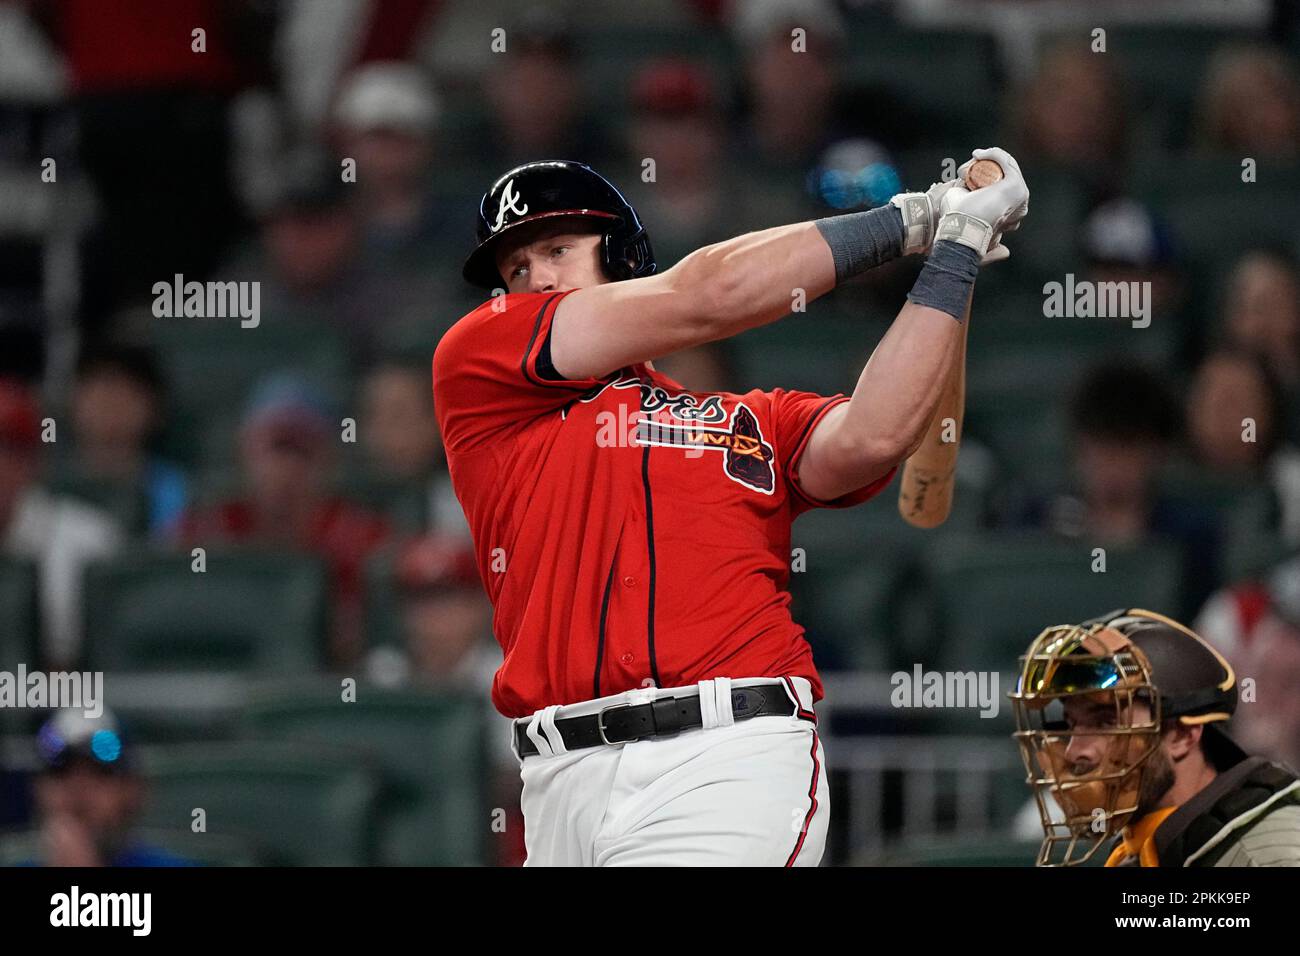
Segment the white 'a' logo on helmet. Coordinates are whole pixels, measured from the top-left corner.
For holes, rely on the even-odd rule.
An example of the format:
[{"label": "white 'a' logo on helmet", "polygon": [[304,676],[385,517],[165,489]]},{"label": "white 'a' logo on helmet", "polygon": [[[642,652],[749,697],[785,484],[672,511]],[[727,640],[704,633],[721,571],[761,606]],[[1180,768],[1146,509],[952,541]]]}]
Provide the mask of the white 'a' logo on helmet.
[{"label": "white 'a' logo on helmet", "polygon": [[514,180],[510,179],[507,183],[502,192],[500,199],[495,222],[491,227],[492,233],[500,230],[505,223],[506,213],[511,212],[518,216],[525,216],[529,210],[527,204],[522,204],[514,188]]}]

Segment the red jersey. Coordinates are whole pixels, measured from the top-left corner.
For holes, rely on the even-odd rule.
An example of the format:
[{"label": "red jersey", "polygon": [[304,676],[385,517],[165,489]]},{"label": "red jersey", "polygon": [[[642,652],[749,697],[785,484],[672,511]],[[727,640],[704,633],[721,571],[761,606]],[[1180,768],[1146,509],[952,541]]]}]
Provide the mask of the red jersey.
[{"label": "red jersey", "polygon": [[790,533],[793,518],[814,507],[847,507],[865,501],[887,486],[894,473],[830,502],[812,498],[799,487],[795,467],[816,423],[845,397],[779,389],[741,393],[693,392],[641,362],[601,378],[561,380],[550,362],[549,330],[562,293],[512,294],[487,302],[458,321],[440,340],[433,358],[433,398],[454,488],[470,526],[481,578],[494,609],[494,631],[505,655],[492,689],[493,703],[507,717],[522,717],[548,705],[573,703],[647,686],[680,686],[711,678],[806,676],[819,700],[823,692],[808,645],[789,611]]}]

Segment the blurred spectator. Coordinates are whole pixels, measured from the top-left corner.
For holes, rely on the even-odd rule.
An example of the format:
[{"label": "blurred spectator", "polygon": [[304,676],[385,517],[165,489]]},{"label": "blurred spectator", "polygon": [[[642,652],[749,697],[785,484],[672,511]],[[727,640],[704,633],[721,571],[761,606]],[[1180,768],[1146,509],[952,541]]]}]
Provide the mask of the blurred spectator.
[{"label": "blurred spectator", "polygon": [[1228,292],[1224,305],[1224,331],[1228,340],[1257,354],[1268,366],[1283,387],[1293,398],[1300,390],[1300,272],[1294,260],[1279,250],[1260,250],[1249,251],[1237,261],[1228,282]]},{"label": "blurred spectator", "polygon": [[496,711],[489,697],[496,669],[501,665],[501,650],[493,636],[491,604],[485,594],[472,547],[467,540],[433,535],[411,541],[399,549],[393,570],[399,595],[403,646],[400,654],[389,648],[376,648],[368,662],[372,678],[386,684],[406,683],[462,690],[482,697],[488,731],[489,791],[496,806],[507,808],[509,838],[494,845],[498,865],[518,865],[524,858],[518,763],[509,744],[513,722]]},{"label": "blurred spectator", "polygon": [[406,673],[409,680],[440,685],[451,685],[486,694],[502,657],[492,634],[491,606],[484,592],[472,547],[464,539],[426,536],[409,543],[400,550],[394,572],[400,595]]},{"label": "blurred spectator", "polygon": [[[96,191],[101,209],[100,222],[84,260],[90,272],[82,299],[97,321],[148,296],[153,282],[180,273],[203,280],[240,226],[239,208],[231,190],[229,104],[243,86],[263,78],[273,36],[268,5],[246,0],[146,0],[128,5],[108,5],[92,0],[39,0],[30,5],[34,15],[66,59],[73,89],[80,162]],[[203,52],[192,50],[192,30],[203,29]]]},{"label": "blurred spectator", "polygon": [[1164,379],[1148,368],[1116,360],[1095,367],[1083,375],[1068,404],[1072,486],[1062,494],[1028,503],[1025,512],[1012,518],[1011,524],[1023,523],[1104,545],[1135,545],[1162,539],[1180,544],[1186,560],[1182,594],[1190,606],[1198,606],[1218,581],[1219,533],[1213,516],[1197,505],[1164,492],[1160,485],[1162,471],[1172,454],[1181,429],[1177,403]]},{"label": "blurred spectator", "polygon": [[368,237],[381,244],[406,242],[419,235],[427,223],[430,168],[437,124],[441,111],[439,99],[420,69],[412,64],[394,63],[370,63],[354,71],[343,83],[333,115],[341,154],[356,160],[360,210]]},{"label": "blurred spectator", "polygon": [[[808,168],[827,145],[839,136],[837,103],[839,58],[846,35],[839,12],[826,0],[754,0],[733,6],[733,30],[744,61],[744,81],[747,103],[747,136],[742,155],[770,169]],[[806,49],[796,52],[792,32],[796,27],[805,31]]]},{"label": "blurred spectator", "polygon": [[401,62],[378,62],[361,66],[345,79],[334,109],[334,133],[341,155],[356,160],[356,209],[361,225],[360,254],[368,288],[379,286],[384,294],[378,324],[385,327],[380,337],[390,338],[396,326],[427,342],[430,304],[464,295],[459,266],[465,251],[469,198],[434,198],[435,158],[439,150],[438,125],[442,110],[440,99],[420,67]]},{"label": "blurred spectator", "polygon": [[1108,363],[1089,372],[1075,391],[1069,409],[1073,471],[1078,483],[1079,533],[1095,535],[1103,541],[1136,542],[1146,537],[1156,520],[1158,480],[1161,469],[1173,447],[1179,428],[1178,410],[1166,383],[1156,374],[1140,367]]},{"label": "blurred spectator", "polygon": [[490,163],[491,174],[521,163],[546,158],[578,159],[598,167],[610,151],[603,135],[583,103],[584,87],[575,52],[572,27],[553,11],[538,10],[535,15],[527,16],[509,34],[506,52],[495,58],[486,78],[486,95],[492,114],[488,140],[479,150],[480,158]]},{"label": "blurred spectator", "polygon": [[361,621],[362,573],[365,560],[390,534],[385,520],[329,492],[328,485],[334,461],[335,430],[338,421],[325,397],[307,382],[288,373],[268,377],[257,386],[242,419],[240,441],[245,495],[210,506],[191,509],[181,521],[180,538],[185,547],[217,545],[224,542],[303,551],[323,557],[330,568],[334,601],[330,651],[333,663],[341,666],[355,660],[361,648]]},{"label": "blurred spectator", "polygon": [[1043,56],[1034,75],[1020,93],[1017,116],[1020,145],[1017,155],[1022,161],[1046,161],[1073,170],[1092,181],[1107,175],[1109,171],[1122,168],[1127,146],[1128,117],[1111,56],[1098,55],[1070,40],[1048,50]]},{"label": "blurred spectator", "polygon": [[1282,534],[1289,541],[1300,541],[1300,452],[1284,440],[1283,430],[1283,395],[1267,367],[1250,352],[1226,346],[1207,356],[1194,375],[1188,394],[1187,430],[1192,457],[1208,474],[1232,481],[1265,483],[1272,489],[1280,509]]},{"label": "blurred spectator", "polygon": [[367,478],[385,502],[387,512],[397,526],[408,532],[436,531],[456,536],[468,536],[468,525],[451,486],[433,406],[428,364],[416,365],[393,359],[381,362],[367,374],[361,389],[362,406],[358,426],[366,458]]},{"label": "blurred spectator", "polygon": [[1281,158],[1300,158],[1300,82],[1293,64],[1280,50],[1262,47],[1233,47],[1219,51],[1209,63],[1202,85],[1200,111],[1201,140],[1205,147],[1239,156]]},{"label": "blurred spectator", "polygon": [[351,318],[349,292],[350,266],[355,260],[359,237],[359,225],[339,168],[325,152],[306,146],[287,155],[274,197],[261,225],[261,238],[264,249],[262,307],[265,314],[282,313],[305,316],[318,313],[336,327],[346,329]]},{"label": "blurred spectator", "polygon": [[1081,247],[1087,266],[1086,279],[1096,283],[1149,283],[1153,317],[1162,318],[1177,310],[1182,300],[1183,284],[1176,267],[1172,236],[1166,224],[1157,218],[1147,206],[1130,197],[1111,198],[1096,206],[1085,219],[1081,232]]},{"label": "blurred spectator", "polygon": [[1263,580],[1239,582],[1216,593],[1206,604],[1196,622],[1196,631],[1220,648],[1236,670],[1240,683],[1248,678],[1254,681],[1252,699],[1243,698],[1233,720],[1233,734],[1243,747],[1296,767],[1300,767],[1300,675],[1300,557],[1292,557],[1276,566]]},{"label": "blurred spectator", "polygon": [[738,388],[731,354],[725,342],[714,342],[677,352],[654,361],[654,368],[692,391],[715,392],[736,392]]},{"label": "blurred spectator", "polygon": [[[357,366],[363,367],[389,345],[390,337],[418,318],[431,352],[436,336],[464,312],[456,304],[445,305],[430,318],[430,307],[437,307],[448,288],[437,272],[438,261],[419,264],[420,243],[416,241],[408,248],[397,237],[382,251],[385,240],[367,247],[362,217],[367,206],[358,189],[367,170],[359,168],[357,185],[343,182],[341,164],[318,146],[302,146],[290,152],[284,159],[280,180],[268,208],[262,213],[257,242],[242,249],[233,261],[221,270],[224,277],[259,281],[263,321],[321,327],[322,334],[340,338]],[[459,247],[449,266],[457,277],[464,247]],[[456,294],[464,296],[463,282],[456,278]]]},{"label": "blurred spectator", "polygon": [[838,212],[883,205],[895,194],[905,190],[894,158],[879,142],[866,137],[855,137],[835,142],[829,146],[809,174],[808,191],[820,203]]},{"label": "blurred spectator", "polygon": [[655,181],[647,183],[638,176],[631,198],[643,222],[650,223],[657,257],[663,269],[696,249],[746,230],[734,220],[735,203],[730,200],[735,186],[723,166],[726,134],[713,81],[705,68],[684,60],[660,60],[646,65],[635,76],[632,87],[632,114],[627,136],[630,155],[639,172],[646,157],[654,160]]},{"label": "blurred spectator", "polygon": [[35,785],[41,844],[40,856],[27,865],[70,867],[166,867],[191,865],[188,861],[143,841],[133,832],[147,795],[147,785],[137,769],[135,755],[114,715],[106,710],[97,718],[87,718],[79,708],[58,711],[41,727],[35,744],[41,769]]},{"label": "blurred spectator", "polygon": [[152,453],[149,446],[160,430],[165,407],[162,375],[150,350],[127,346],[102,346],[86,350],[79,359],[70,404],[72,435],[71,454],[59,464],[60,478],[74,489],[88,482],[122,488],[140,496],[145,503],[144,525],[151,534],[168,534],[173,532],[187,501],[187,477],[178,466]]},{"label": "blurred spectator", "polygon": [[41,418],[33,394],[16,380],[0,380],[0,549],[6,555],[35,561],[39,569],[43,628],[43,655],[52,666],[68,666],[75,662],[81,646],[82,624],[82,571],[87,562],[112,555],[122,543],[123,532],[111,518],[98,509],[52,493],[37,483],[42,463]]}]

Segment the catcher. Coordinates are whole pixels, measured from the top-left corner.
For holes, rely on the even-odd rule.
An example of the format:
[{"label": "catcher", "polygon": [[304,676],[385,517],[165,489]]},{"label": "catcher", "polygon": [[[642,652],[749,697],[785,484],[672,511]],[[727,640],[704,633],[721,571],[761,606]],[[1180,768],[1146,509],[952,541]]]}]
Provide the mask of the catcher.
[{"label": "catcher", "polygon": [[[433,359],[434,403],[455,491],[466,514],[504,659],[493,683],[493,703],[514,722],[513,746],[520,760],[528,863],[568,865],[817,865],[826,841],[828,790],[813,706],[823,693],[810,648],[789,612],[790,524],[804,510],[855,506],[880,491],[925,435],[957,360],[966,311],[979,265],[1008,255],[997,239],[1024,216],[1029,194],[1013,157],[997,149],[975,151],[1001,165],[1005,179],[971,192],[954,179],[871,210],[771,228],[701,248],[660,273],[644,226],[618,189],[585,165],[563,161],[532,162],[503,174],[480,202],[477,246],[463,269],[469,282],[498,294],[457,322],[440,340]],[[862,371],[852,397],[775,389],[735,393],[694,391],[653,368],[652,359],[776,321],[804,294],[810,300],[889,258],[928,251],[929,255],[904,307]]]},{"label": "catcher", "polygon": [[1010,694],[1018,725],[1015,733],[1046,834],[1037,859],[1038,866],[1078,865],[1089,861],[1109,842],[1108,866],[1175,867],[1300,866],[1300,780],[1290,768],[1244,753],[1222,728],[1238,705],[1236,674],[1222,655],[1190,629],[1156,612],[1129,608],[1078,624],[1049,627],[1036,637],[1023,658],[1017,689]]}]

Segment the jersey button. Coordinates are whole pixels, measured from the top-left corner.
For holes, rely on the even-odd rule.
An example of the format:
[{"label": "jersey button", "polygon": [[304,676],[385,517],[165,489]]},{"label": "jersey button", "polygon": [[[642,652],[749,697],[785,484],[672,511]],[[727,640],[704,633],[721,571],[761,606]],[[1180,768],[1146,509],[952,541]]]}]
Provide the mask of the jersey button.
[{"label": "jersey button", "polygon": [[635,577],[629,575],[623,578],[623,584],[627,587],[632,588],[636,583]]},{"label": "jersey button", "polygon": [[620,660],[622,664],[627,665],[631,664],[634,660],[634,656],[630,653],[626,653],[621,656]]}]

